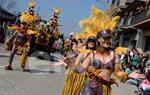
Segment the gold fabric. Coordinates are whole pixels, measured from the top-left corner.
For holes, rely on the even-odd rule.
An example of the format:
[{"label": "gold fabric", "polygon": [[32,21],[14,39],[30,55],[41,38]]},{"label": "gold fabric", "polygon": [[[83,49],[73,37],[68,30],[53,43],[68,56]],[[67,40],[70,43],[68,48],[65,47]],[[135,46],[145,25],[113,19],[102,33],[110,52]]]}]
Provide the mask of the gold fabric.
[{"label": "gold fabric", "polygon": [[81,74],[78,74],[73,71],[70,69],[68,69],[64,84],[63,88],[62,93],[61,95],[79,95],[80,94],[80,90],[81,90],[84,84],[84,80],[85,81],[87,77],[86,77],[85,73]]}]

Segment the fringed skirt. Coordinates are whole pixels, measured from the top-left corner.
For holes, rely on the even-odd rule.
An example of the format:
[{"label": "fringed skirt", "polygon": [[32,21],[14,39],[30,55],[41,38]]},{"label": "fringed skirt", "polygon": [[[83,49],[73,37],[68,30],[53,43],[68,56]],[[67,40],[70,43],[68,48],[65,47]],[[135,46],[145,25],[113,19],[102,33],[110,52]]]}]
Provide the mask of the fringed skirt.
[{"label": "fringed skirt", "polygon": [[83,87],[84,84],[86,79],[87,79],[86,74],[85,73],[81,74],[78,74],[73,71],[70,69],[68,69],[64,84],[63,88],[62,93],[61,95],[80,95],[80,92]]}]

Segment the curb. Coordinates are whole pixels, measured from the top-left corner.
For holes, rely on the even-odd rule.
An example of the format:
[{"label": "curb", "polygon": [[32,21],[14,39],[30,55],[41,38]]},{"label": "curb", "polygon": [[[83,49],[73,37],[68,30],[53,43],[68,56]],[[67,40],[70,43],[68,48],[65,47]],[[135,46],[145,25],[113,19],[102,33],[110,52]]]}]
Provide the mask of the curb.
[{"label": "curb", "polygon": [[4,54],[0,53],[0,57],[9,57],[11,55],[7,54]]}]

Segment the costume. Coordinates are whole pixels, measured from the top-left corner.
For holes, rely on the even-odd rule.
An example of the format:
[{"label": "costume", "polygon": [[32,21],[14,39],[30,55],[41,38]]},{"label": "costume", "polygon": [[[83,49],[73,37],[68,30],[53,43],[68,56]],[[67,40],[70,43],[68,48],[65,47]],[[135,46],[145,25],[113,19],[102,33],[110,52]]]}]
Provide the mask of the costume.
[{"label": "costume", "polygon": [[14,30],[15,32],[12,38],[10,39],[10,43],[9,41],[7,42],[6,43],[7,47],[10,48],[11,46],[10,46],[12,42],[12,48],[12,49],[9,60],[9,65],[4,68],[7,70],[12,70],[12,64],[13,58],[15,54],[15,53],[20,55],[21,65],[21,66],[24,72],[25,68],[25,66],[27,59],[28,53],[30,46],[30,35],[34,33],[27,30],[29,30],[29,27],[34,20],[34,15],[30,13],[34,12],[30,9],[30,8],[34,8],[34,3],[33,1],[29,3],[29,10],[27,11],[29,12],[26,12],[22,14],[21,13],[20,20],[21,22],[19,26],[15,25],[10,28],[14,27]]},{"label": "costume", "polygon": [[[87,59],[89,63],[87,64],[89,64],[87,68],[85,68],[81,65],[79,66],[75,66],[71,69],[75,72],[80,74],[85,72],[86,70],[88,78],[85,83],[85,88],[84,86],[85,91],[84,91],[83,95],[112,95],[111,88],[111,84],[116,84],[116,83],[114,79],[110,79],[110,81],[107,81],[100,77],[99,76],[103,69],[108,70],[114,73],[114,74],[119,80],[124,81],[128,78],[126,73],[122,72],[122,74],[118,76],[118,72],[121,71],[120,64],[115,62],[117,54],[110,49],[110,42],[109,44],[108,40],[110,40],[112,32],[114,31],[117,21],[119,18],[118,16],[111,18],[110,19],[110,15],[106,14],[97,8],[93,6],[91,14],[89,18],[84,19],[80,22],[80,26],[81,26],[83,30],[80,34],[82,34],[86,35],[85,37],[89,36],[87,35],[97,36],[98,39],[101,44],[99,44],[98,50],[94,52],[90,55],[93,55],[92,60],[88,59]],[[95,58],[96,53],[97,51],[100,52],[105,52],[110,51],[112,54],[113,52],[113,59],[111,60],[106,64]],[[103,41],[107,41],[107,43],[106,45]],[[69,94],[67,95],[71,95],[73,94]],[[79,95],[78,93],[77,95]]]},{"label": "costume", "polygon": [[[78,74],[73,71],[69,68],[67,71],[67,76],[66,74],[64,85],[62,90],[62,94],[60,95],[79,95],[81,93],[81,89],[83,88],[86,78],[87,80],[86,72],[82,74]],[[83,55],[80,60],[80,63],[78,65],[82,64],[82,63],[86,57],[83,56],[85,55]]]},{"label": "costume", "polygon": [[[84,89],[86,85],[85,84],[86,81],[88,77],[87,74],[87,72],[85,72],[81,74],[76,73],[70,68],[75,65],[76,66],[78,66],[82,64],[83,62],[92,51],[92,49],[93,49],[95,48],[90,48],[87,46],[87,49],[89,48],[89,50],[84,50],[86,49],[81,50],[83,49],[74,48],[75,51],[79,53],[74,53],[70,56],[66,58],[69,59],[73,57],[77,59],[75,60],[79,60],[80,61],[76,61],[80,63],[75,64],[77,63],[74,61],[71,63],[68,63],[69,69],[68,69],[64,84],[62,92],[62,95],[79,95],[79,94],[84,92],[86,90]],[[87,42],[87,43],[89,42],[93,42],[93,43],[97,41],[95,40],[97,39],[89,38]],[[78,55],[77,58],[74,56]],[[71,66],[69,65],[71,64]],[[82,95],[84,95],[83,93]]]},{"label": "costume", "polygon": [[58,15],[61,13],[61,9],[59,8],[54,8],[54,11],[52,17],[51,17],[49,22],[47,22],[46,29],[46,37],[48,44],[48,48],[49,50],[47,51],[51,52],[54,51],[54,43],[57,38],[58,40],[59,32],[59,26],[60,26],[58,22],[58,17],[59,19]]}]

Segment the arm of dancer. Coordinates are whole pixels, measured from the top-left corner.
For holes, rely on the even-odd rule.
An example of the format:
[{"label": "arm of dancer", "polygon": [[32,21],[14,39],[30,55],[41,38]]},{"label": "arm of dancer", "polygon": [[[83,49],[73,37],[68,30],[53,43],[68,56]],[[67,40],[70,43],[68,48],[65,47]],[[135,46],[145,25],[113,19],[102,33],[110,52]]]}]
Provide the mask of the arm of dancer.
[{"label": "arm of dancer", "polygon": [[[63,60],[59,59],[58,62],[57,62],[54,64],[52,65],[55,66],[55,67],[65,65],[63,66],[68,67],[68,64],[65,62],[63,62],[67,59],[66,58]],[[82,56],[81,55],[80,53],[77,57],[75,62],[74,65],[78,65],[78,64],[80,61]],[[70,58],[71,58],[71,57],[70,56]]]},{"label": "arm of dancer", "polygon": [[88,67],[89,67],[91,60],[92,56],[91,58],[91,53],[83,62],[81,65],[77,66],[74,65],[72,68],[73,71],[80,74],[84,72],[84,70],[85,72]]},{"label": "arm of dancer", "polygon": [[76,66],[78,66],[82,59],[83,55],[83,53],[80,53],[77,57],[74,64]]},{"label": "arm of dancer", "polygon": [[69,60],[67,59],[71,59],[78,56],[78,54],[79,53],[75,52],[74,53],[64,59],[64,61]]}]

